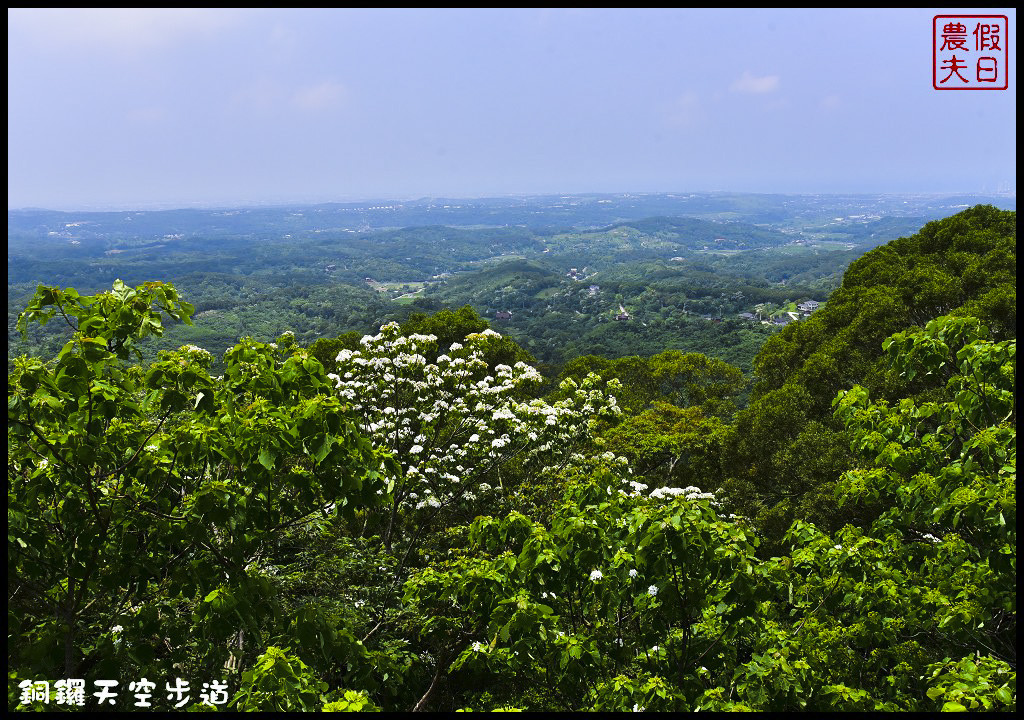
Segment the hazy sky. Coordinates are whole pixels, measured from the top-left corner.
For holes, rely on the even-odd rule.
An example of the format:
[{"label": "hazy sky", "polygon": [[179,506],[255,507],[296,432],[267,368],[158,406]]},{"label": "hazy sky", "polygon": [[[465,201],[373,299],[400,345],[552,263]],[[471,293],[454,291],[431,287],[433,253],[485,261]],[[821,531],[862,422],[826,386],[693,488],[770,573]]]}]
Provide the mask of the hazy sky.
[{"label": "hazy sky", "polygon": [[758,192],[991,192],[1015,188],[1016,115],[1015,10],[964,11],[1009,16],[1009,89],[1005,91],[937,91],[932,88],[932,17],[938,10],[407,10],[161,10],[19,9],[8,11],[8,206],[69,209],[519,194],[728,190]]}]

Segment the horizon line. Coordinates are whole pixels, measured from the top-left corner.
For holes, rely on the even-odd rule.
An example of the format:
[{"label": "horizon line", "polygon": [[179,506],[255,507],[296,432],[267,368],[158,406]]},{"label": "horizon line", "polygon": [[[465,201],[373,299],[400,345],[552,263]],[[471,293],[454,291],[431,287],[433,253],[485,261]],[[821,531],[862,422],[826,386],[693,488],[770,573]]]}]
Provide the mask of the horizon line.
[{"label": "horizon line", "polygon": [[28,205],[8,208],[7,212],[157,212],[181,210],[210,210],[316,206],[373,203],[417,203],[441,200],[454,201],[606,196],[613,197],[690,195],[733,195],[805,197],[809,196],[840,197],[856,196],[883,197],[945,197],[954,196],[1015,198],[1016,191],[979,191],[975,190],[872,192],[862,191],[834,192],[756,192],[725,190],[667,190],[660,191],[572,192],[509,193],[477,195],[427,195],[400,197],[367,196],[355,198],[321,199],[273,199],[261,200],[156,202],[128,204],[94,205],[89,204],[46,207]]}]

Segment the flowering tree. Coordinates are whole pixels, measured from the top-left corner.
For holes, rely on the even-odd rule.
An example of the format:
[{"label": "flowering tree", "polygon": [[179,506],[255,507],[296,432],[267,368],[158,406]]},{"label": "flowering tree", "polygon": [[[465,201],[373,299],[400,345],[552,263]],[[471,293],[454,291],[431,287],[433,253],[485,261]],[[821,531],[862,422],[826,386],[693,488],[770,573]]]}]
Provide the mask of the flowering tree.
[{"label": "flowering tree", "polygon": [[493,376],[484,357],[492,345],[501,342],[501,336],[489,328],[450,345],[447,352],[439,355],[435,335],[402,335],[396,323],[384,325],[378,335],[362,337],[360,351],[343,350],[337,357],[338,375],[333,375],[338,393],[361,417],[361,429],[379,449],[390,452],[400,465],[383,528],[384,543],[391,548],[396,528],[403,515],[415,517],[420,528],[439,513],[462,514],[470,517],[515,490],[508,483],[511,468],[547,473],[572,462],[585,460],[580,453],[590,440],[589,427],[596,418],[618,414],[615,398],[600,390],[595,375],[578,384],[568,380],[563,387],[566,398],[552,404],[539,399],[520,401],[524,391],[540,382],[541,374],[524,362],[495,366]]},{"label": "flowering tree", "polygon": [[751,531],[743,520],[719,515],[711,498],[694,488],[658,488],[649,494],[639,482],[597,472],[570,490],[548,523],[518,513],[476,519],[470,529],[470,551],[415,573],[405,585],[406,600],[429,619],[420,633],[450,664],[448,684],[484,707],[503,700],[530,708],[633,710],[1014,710],[1016,701],[1015,448],[1015,341],[991,342],[977,319],[941,317],[924,328],[895,335],[884,344],[898,372],[940,378],[946,385],[924,398],[874,403],[860,386],[838,395],[835,414],[849,425],[863,466],[845,474],[840,484],[841,499],[878,507],[870,529],[848,525],[833,535],[798,520],[788,531],[786,556],[757,560]]},{"label": "flowering tree", "polygon": [[720,517],[713,496],[696,488],[659,488],[648,494],[646,486],[603,469],[573,481],[547,527],[519,513],[475,519],[470,530],[471,552],[442,565],[429,567],[414,575],[405,585],[406,601],[419,607],[428,620],[421,633],[451,665],[452,683],[464,683],[467,696],[480,687],[492,688],[491,698],[538,705],[564,710],[681,710],[711,682],[727,682],[737,659],[735,642],[751,613],[756,579],[753,537],[743,521]]}]

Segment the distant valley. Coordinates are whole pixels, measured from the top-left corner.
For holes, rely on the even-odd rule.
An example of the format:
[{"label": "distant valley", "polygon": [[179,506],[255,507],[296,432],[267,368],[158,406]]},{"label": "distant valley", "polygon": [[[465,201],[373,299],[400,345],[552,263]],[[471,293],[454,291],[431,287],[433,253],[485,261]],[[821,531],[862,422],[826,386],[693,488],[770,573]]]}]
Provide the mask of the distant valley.
[{"label": "distant valley", "polygon": [[196,325],[173,327],[152,349],[191,343],[219,352],[245,333],[268,340],[291,328],[303,344],[348,331],[370,332],[387,320],[408,318],[411,313],[470,305],[499,331],[510,335],[542,362],[559,365],[579,355],[650,355],[670,348],[722,357],[747,371],[763,340],[782,325],[802,316],[797,304],[809,300],[824,302],[850,262],[871,248],[917,231],[923,224],[982,201],[1015,210],[1014,197],[768,195],[695,193],[556,196],[482,199],[430,199],[302,206],[109,212],[8,211],[8,284],[10,353],[59,347],[63,332],[54,324],[23,341],[13,330],[18,311],[39,284],[70,286],[85,292],[101,291],[118,278],[131,285],[153,280],[173,281],[196,308]]}]

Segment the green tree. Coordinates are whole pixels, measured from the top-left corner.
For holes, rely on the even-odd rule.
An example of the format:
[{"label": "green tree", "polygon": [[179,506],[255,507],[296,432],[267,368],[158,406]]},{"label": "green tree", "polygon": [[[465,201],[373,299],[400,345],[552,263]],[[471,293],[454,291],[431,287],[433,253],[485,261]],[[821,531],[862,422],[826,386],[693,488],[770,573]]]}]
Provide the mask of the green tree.
[{"label": "green tree", "polygon": [[629,709],[690,710],[687,700],[730,674],[736,660],[734,638],[740,636],[755,599],[753,541],[745,524],[725,521],[714,510],[710,496],[694,488],[644,492],[644,487],[623,480],[605,469],[571,483],[548,526],[513,512],[503,518],[479,517],[471,524],[469,553],[416,574],[406,583],[406,599],[428,619],[421,632],[444,664],[450,664],[446,682],[473,694],[484,685],[497,703],[530,700],[545,710]]},{"label": "green tree", "polygon": [[872,400],[860,385],[837,395],[835,414],[849,429],[857,466],[844,475],[838,489],[844,513],[859,506],[875,519],[862,529],[849,525],[831,534],[803,521],[794,522],[785,535],[786,553],[756,566],[771,599],[759,605],[752,632],[740,639],[750,653],[735,669],[730,682],[706,692],[700,702],[703,709],[913,711],[1014,709],[1016,641],[1014,341],[992,342],[977,319],[942,317],[919,329],[894,335],[884,344],[893,371],[910,383],[919,375],[931,376],[941,388],[928,399]]},{"label": "green tree", "polygon": [[879,536],[899,533],[908,546],[916,542],[933,551],[924,554],[919,575],[922,585],[936,587],[942,593],[931,599],[931,613],[952,647],[980,647],[1001,661],[1016,661],[1015,495],[1015,341],[992,342],[988,330],[975,318],[941,317],[919,330],[896,334],[885,343],[895,369],[910,379],[921,373],[946,381],[939,397],[923,401],[905,399],[894,405],[881,401],[870,401],[867,392],[858,386],[837,397],[837,414],[854,432],[854,446],[869,464],[846,475],[842,488],[846,502],[868,503],[879,510],[871,531]]},{"label": "green tree", "polygon": [[10,667],[36,675],[74,677],[86,671],[104,674],[176,661],[218,669],[227,657],[227,640],[243,628],[258,648],[262,622],[284,629],[290,620],[273,618],[277,604],[261,565],[283,531],[323,513],[352,517],[361,509],[378,504],[386,493],[382,460],[356,432],[343,403],[334,395],[321,365],[287,335],[270,345],[245,339],[225,354],[223,377],[209,377],[210,353],[192,346],[165,353],[148,368],[127,365],[127,358],[141,338],[162,332],[160,313],[187,322],[192,308],[179,300],[173,286],[151,282],[134,289],[116,282],[111,292],[93,296],[41,286],[19,322],[42,321],[59,315],[73,330],[73,336],[53,361],[19,357],[9,378],[9,601]]},{"label": "green tree", "polygon": [[481,332],[489,327],[488,322],[479,316],[475,310],[470,305],[466,305],[457,310],[443,309],[429,316],[423,313],[413,313],[401,326],[402,335],[420,334],[425,335],[433,335],[437,338],[438,348],[447,349],[453,342],[460,342],[468,335]]},{"label": "green tree", "polygon": [[707,415],[729,416],[734,408],[732,401],[745,384],[742,372],[724,361],[697,353],[683,353],[672,349],[649,357],[631,356],[613,359],[593,355],[581,356],[565,364],[561,377],[579,382],[588,374],[593,373],[605,380],[616,379],[623,385],[617,398],[625,413],[636,414],[658,401],[670,403],[680,407],[701,407]]},{"label": "green tree", "polygon": [[[851,264],[839,289],[809,319],[789,325],[766,341],[754,363],[755,382],[749,406],[738,413],[727,439],[725,488],[741,513],[760,518],[759,525],[768,537],[760,549],[773,555],[782,551],[782,535],[796,517],[808,520],[835,531],[845,522],[827,499],[840,474],[851,467],[846,429],[832,417],[831,403],[837,392],[859,383],[878,399],[894,400],[936,391],[932,377],[904,375],[892,369],[883,357],[882,344],[890,335],[947,313],[963,317],[972,312],[991,328],[997,340],[1015,336],[1015,213],[979,205],[946,219],[926,224],[916,235],[897,239],[870,252]],[[793,472],[793,462],[799,463],[799,472]]]},{"label": "green tree", "polygon": [[356,351],[359,347],[359,341],[362,335],[353,331],[342,334],[335,338],[319,338],[310,345],[309,350],[313,357],[318,360],[328,373],[335,373],[337,369],[337,356],[343,350]]},{"label": "green tree", "polygon": [[608,450],[628,458],[634,471],[652,485],[691,485],[715,483],[720,475],[721,455],[721,441],[725,426],[719,418],[705,415],[700,407],[681,408],[667,403],[657,401],[640,414],[627,418],[604,434]]}]

